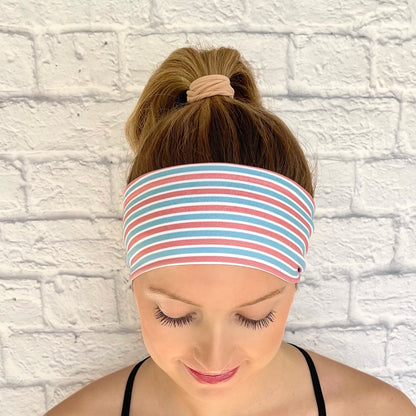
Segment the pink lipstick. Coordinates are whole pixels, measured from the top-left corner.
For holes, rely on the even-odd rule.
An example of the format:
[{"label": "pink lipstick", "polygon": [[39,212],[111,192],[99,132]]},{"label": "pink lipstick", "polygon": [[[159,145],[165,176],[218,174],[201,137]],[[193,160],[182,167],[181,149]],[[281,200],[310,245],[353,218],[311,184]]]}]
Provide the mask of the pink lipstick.
[{"label": "pink lipstick", "polygon": [[197,381],[202,382],[200,383],[215,384],[220,383],[228,380],[232,378],[237,371],[239,367],[236,368],[229,372],[218,375],[209,375],[200,373],[188,367],[187,367],[190,372],[194,377]]}]

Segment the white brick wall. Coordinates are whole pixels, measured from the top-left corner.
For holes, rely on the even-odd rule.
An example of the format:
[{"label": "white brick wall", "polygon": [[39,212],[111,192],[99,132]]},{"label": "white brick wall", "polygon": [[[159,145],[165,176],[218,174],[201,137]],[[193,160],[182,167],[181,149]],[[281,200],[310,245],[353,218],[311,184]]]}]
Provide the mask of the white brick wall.
[{"label": "white brick wall", "polygon": [[276,112],[294,131],[308,155],[319,159],[318,184],[316,194],[316,232],[312,237],[306,268],[288,321],[285,339],[373,375],[399,388],[416,404],[416,163],[416,1],[381,2],[374,0],[335,1],[279,0],[205,2],[170,0],[52,2],[3,0],[0,8],[0,315],[0,412],[1,416],[40,415],[88,383],[148,355],[141,341],[138,315],[129,284],[121,233],[122,193],[131,156],[122,128],[152,70],[175,48],[196,43],[237,47],[254,67],[266,106]]}]

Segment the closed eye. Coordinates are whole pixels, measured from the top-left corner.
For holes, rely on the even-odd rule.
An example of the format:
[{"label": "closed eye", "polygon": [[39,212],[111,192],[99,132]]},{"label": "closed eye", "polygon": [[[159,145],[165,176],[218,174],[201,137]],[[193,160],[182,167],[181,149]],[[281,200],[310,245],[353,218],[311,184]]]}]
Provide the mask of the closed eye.
[{"label": "closed eye", "polygon": [[[184,317],[176,318],[172,318],[166,315],[161,311],[159,307],[155,307],[155,317],[164,325],[176,327],[176,326],[180,327],[185,325],[189,325],[193,321],[192,314],[185,315]],[[254,329],[258,329],[268,327],[270,322],[274,322],[275,316],[276,311],[272,310],[266,317],[259,320],[253,320],[245,317],[241,315],[237,315],[240,323],[248,328]]]}]

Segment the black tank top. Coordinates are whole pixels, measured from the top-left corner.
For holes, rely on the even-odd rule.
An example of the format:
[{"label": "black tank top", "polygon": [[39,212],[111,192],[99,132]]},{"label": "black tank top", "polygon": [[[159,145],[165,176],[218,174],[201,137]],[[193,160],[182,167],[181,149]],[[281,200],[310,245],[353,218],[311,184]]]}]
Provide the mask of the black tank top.
[{"label": "black tank top", "polygon": [[[307,352],[301,348],[293,344],[289,344],[300,350],[304,356],[307,362],[310,372],[318,408],[319,416],[326,416],[326,409],[324,400],[319,380],[313,360]],[[123,403],[121,416],[129,416],[131,400],[132,389],[135,377],[138,370],[145,360],[151,357],[149,356],[144,359],[137,364],[132,370],[127,381],[125,391]]]}]

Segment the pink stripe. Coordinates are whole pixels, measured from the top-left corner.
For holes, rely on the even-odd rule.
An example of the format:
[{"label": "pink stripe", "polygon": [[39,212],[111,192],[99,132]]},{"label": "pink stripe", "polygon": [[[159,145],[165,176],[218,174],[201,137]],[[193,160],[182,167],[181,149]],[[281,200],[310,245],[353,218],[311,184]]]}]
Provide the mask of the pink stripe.
[{"label": "pink stripe", "polygon": [[[278,218],[266,213],[251,209],[238,207],[232,207],[234,212],[240,212],[246,214],[250,214],[256,217],[267,219],[284,227],[290,230],[298,236],[304,242],[306,250],[308,246],[308,239],[304,234],[300,232],[298,228],[287,222],[286,220]],[[126,238],[131,229],[144,222],[158,217],[164,215],[169,215],[179,213],[189,212],[189,207],[175,207],[177,208],[168,209],[155,212],[139,218],[130,223],[126,229],[123,238],[126,243]],[[192,207],[192,212],[198,212],[221,211],[230,212],[229,207],[221,206],[202,206]],[[239,224],[241,229],[249,229],[249,227],[253,227],[252,229],[261,234],[269,235],[275,238],[279,235],[272,231],[256,226],[247,224]],[[222,227],[236,228],[237,223],[230,221],[221,221],[217,223]],[[197,227],[202,221],[195,222],[189,221],[184,223],[182,228]],[[172,229],[178,228],[179,224],[175,223],[171,225]],[[203,222],[207,226],[211,226],[212,222]],[[151,230],[146,232],[153,233],[156,231]],[[130,249],[131,244],[130,243],[126,250]]]},{"label": "pink stripe", "polygon": [[[173,191],[162,194],[160,194],[139,202],[134,205],[124,214],[126,221],[132,213],[149,204],[170,198],[181,196],[196,195],[203,195],[211,193],[218,194],[229,195],[229,190],[218,188],[208,188],[204,189]],[[248,191],[233,190],[233,196],[237,196],[246,197],[250,199],[263,201],[283,210],[291,214],[296,218],[308,229],[310,234],[312,233],[311,225],[308,223],[302,215],[294,209],[280,201],[274,199],[262,194],[255,193]]]},{"label": "pink stripe", "polygon": [[290,283],[297,283],[300,279],[300,277],[296,278],[291,277],[274,268],[262,263],[256,261],[239,258],[237,259],[232,257],[220,256],[198,256],[196,257],[185,257],[173,259],[167,259],[155,262],[140,268],[133,273],[130,277],[130,282],[139,275],[147,271],[160,267],[182,263],[187,263],[185,264],[193,263],[211,261],[217,263],[221,261],[234,264],[257,268],[278,276]]},{"label": "pink stripe", "polygon": [[186,245],[186,247],[200,245],[221,245],[241,247],[252,249],[269,254],[281,260],[295,269],[298,268],[298,264],[288,257],[285,254],[266,246],[256,243],[226,238],[196,238],[198,239],[189,238],[184,245],[183,241],[170,241],[156,244],[145,248],[140,251],[132,258],[131,263],[133,266],[141,257],[161,249],[177,247]]},{"label": "pink stripe", "polygon": [[[134,196],[152,188],[174,182],[176,183],[188,180],[215,179],[228,179],[240,181],[244,183],[253,183],[273,189],[286,195],[297,202],[303,209],[311,215],[309,208],[297,196],[276,183],[258,178],[242,174],[226,173],[202,172],[204,173],[196,173],[180,175],[176,175],[156,180],[141,186],[127,197],[123,203],[123,209]],[[315,208],[314,200],[302,189],[299,184],[283,175],[278,175],[285,180],[291,181],[312,203]],[[134,184],[134,181],[129,184]]]}]

